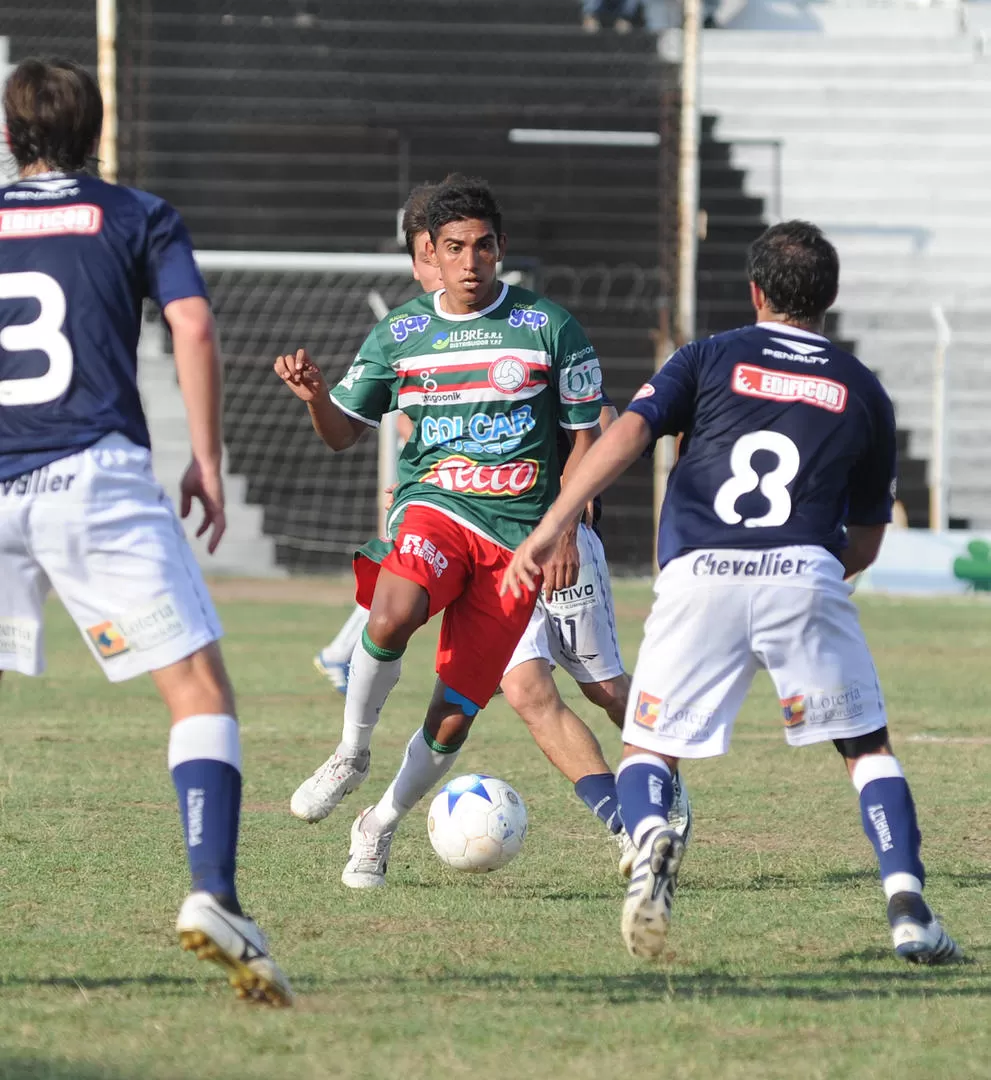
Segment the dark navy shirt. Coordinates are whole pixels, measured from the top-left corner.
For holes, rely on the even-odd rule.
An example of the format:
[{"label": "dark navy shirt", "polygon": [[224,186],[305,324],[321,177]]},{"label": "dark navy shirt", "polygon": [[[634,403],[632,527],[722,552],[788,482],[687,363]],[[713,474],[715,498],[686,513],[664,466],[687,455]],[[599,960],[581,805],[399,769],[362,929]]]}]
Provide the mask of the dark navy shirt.
[{"label": "dark navy shirt", "polygon": [[890,521],[896,468],[895,427],[891,401],[875,376],[856,358],[820,336],[786,325],[763,323],[690,343],[677,351],[635,397],[629,408],[648,422],[653,438],[684,432],[679,458],[669,478],[659,526],[657,559],[662,567],[673,558],[699,548],[771,548],[792,545],[819,545],[836,554],[844,547],[844,524],[871,525]]},{"label": "dark navy shirt", "polygon": [[168,203],[148,193],[108,184],[91,176],[48,173],[0,189],[0,480],[18,476],[91,445],[115,431],[148,448],[149,436],[137,387],[137,350],[143,299],[150,298],[162,307],[177,299],[208,294],[195,263],[190,239],[177,212]]}]

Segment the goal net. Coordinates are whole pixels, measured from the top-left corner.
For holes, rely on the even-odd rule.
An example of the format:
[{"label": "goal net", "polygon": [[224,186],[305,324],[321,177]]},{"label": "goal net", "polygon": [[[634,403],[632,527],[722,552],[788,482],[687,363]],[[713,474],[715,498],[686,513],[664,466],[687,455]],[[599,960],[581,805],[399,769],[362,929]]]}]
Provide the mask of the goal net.
[{"label": "goal net", "polygon": [[278,562],[291,572],[321,572],[349,566],[353,549],[378,532],[381,483],[388,480],[397,456],[394,424],[385,423],[344,454],[333,454],[313,432],[305,406],[276,378],[272,366],[277,355],[305,346],[332,387],[344,374],[369,330],[385,313],[420,291],[412,277],[409,257],[402,255],[234,252],[199,251],[196,257],[209,286],[225,363],[225,434],[229,471],[247,478],[247,501],[264,509],[264,532],[275,540]]}]

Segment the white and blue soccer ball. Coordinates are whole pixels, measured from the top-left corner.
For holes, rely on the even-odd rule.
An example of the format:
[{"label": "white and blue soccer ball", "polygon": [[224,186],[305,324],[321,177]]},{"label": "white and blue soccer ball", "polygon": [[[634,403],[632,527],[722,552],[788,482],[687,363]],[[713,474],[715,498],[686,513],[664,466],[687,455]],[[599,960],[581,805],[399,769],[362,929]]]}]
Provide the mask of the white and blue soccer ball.
[{"label": "white and blue soccer ball", "polygon": [[527,830],[527,813],[520,795],[505,781],[482,774],[470,774],[452,779],[434,798],[428,812],[428,835],[433,848],[442,861],[455,869],[476,873],[491,872],[509,863],[521,851]]}]

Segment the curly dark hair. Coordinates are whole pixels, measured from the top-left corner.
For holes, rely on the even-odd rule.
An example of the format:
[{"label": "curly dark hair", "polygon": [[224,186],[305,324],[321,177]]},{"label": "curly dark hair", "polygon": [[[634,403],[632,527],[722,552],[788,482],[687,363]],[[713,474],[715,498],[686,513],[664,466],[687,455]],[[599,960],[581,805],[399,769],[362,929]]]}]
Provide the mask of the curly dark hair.
[{"label": "curly dark hair", "polygon": [[498,203],[485,181],[478,178],[469,178],[459,174],[451,174],[435,188],[427,207],[427,218],[431,239],[435,241],[441,228],[450,222],[476,219],[490,222],[497,236],[502,235],[502,215]]}]

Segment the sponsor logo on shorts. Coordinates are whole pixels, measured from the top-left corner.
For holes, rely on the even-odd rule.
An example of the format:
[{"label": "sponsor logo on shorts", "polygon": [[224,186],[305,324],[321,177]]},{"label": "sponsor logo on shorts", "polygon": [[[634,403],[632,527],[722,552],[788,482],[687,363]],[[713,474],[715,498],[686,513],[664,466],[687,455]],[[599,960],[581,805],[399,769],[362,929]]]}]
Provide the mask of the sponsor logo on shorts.
[{"label": "sponsor logo on shorts", "polygon": [[[602,374],[597,357],[593,354],[589,359],[565,368],[560,373],[559,384],[560,400],[566,403],[577,404],[598,400],[601,396]],[[571,355],[576,357],[592,350],[591,345],[587,348]]]},{"label": "sponsor logo on shorts", "polygon": [[834,691],[815,691],[805,694],[796,695],[781,700],[782,711],[786,728],[795,728],[806,724],[814,726],[854,720],[862,716],[864,712],[863,694],[859,685],[852,684]]},{"label": "sponsor logo on shorts", "polygon": [[502,347],[503,337],[502,332],[472,328],[462,330],[440,331],[435,334],[431,341],[432,348],[436,350],[473,348],[474,349],[497,348]]},{"label": "sponsor logo on shorts", "polygon": [[717,550],[698,554],[692,564],[692,572],[695,577],[735,576],[765,578],[800,575],[806,573],[812,565],[811,560],[785,558],[778,552],[763,552],[759,558],[737,558],[729,559],[722,557],[723,553]]},{"label": "sponsor logo on shorts", "polygon": [[639,693],[633,721],[640,726],[664,736],[686,742],[704,741],[709,737],[714,711],[691,705],[677,705],[643,692]]},{"label": "sponsor logo on shorts", "polygon": [[835,413],[842,413],[846,407],[848,392],[844,384],[823,377],[794,375],[747,364],[738,364],[734,367],[731,379],[733,393],[769,400],[785,402],[801,402]]},{"label": "sponsor logo on shorts", "polygon": [[0,482],[0,497],[50,494],[69,490],[73,481],[76,477],[76,473],[50,473],[50,466],[44,466],[29,473]]},{"label": "sponsor logo on shorts", "polygon": [[513,307],[508,317],[508,322],[511,327],[518,328],[525,326],[535,331],[548,324],[549,318],[547,314],[533,309],[518,307]]},{"label": "sponsor logo on shorts", "polygon": [[103,660],[124,654],[129,651],[129,645],[118,627],[112,621],[106,621],[87,628],[87,634]]},{"label": "sponsor logo on shorts", "polygon": [[576,610],[595,606],[598,600],[595,583],[591,581],[583,582],[579,581],[573,586],[554,591],[549,601],[549,606],[557,610]]},{"label": "sponsor logo on shorts", "polygon": [[436,577],[440,578],[450,562],[446,557],[430,540],[414,534],[406,534],[403,538],[399,553],[403,555],[410,554],[421,559],[434,570]]},{"label": "sponsor logo on shorts", "polygon": [[419,434],[424,444],[429,447],[442,444],[450,450],[471,453],[505,454],[517,450],[524,435],[533,429],[536,423],[534,419],[531,406],[525,405],[506,413],[499,413],[493,416],[485,412],[478,412],[469,417],[459,416],[424,416],[420,422]]},{"label": "sponsor logo on shorts", "polygon": [[99,206],[88,204],[75,204],[66,207],[33,209],[21,208],[0,210],[0,239],[36,236],[73,235],[93,235],[99,233],[102,227],[102,211]]},{"label": "sponsor logo on shorts", "polygon": [[419,482],[439,487],[446,491],[493,497],[511,497],[520,495],[534,488],[539,477],[540,465],[536,460],[528,459],[491,465],[484,465],[464,456],[451,455],[433,464]]},{"label": "sponsor logo on shorts", "polygon": [[653,731],[661,716],[662,699],[641,691],[638,696],[634,717],[635,724]]},{"label": "sponsor logo on shorts", "polygon": [[423,333],[432,320],[430,315],[419,315],[407,316],[399,315],[390,320],[390,330],[396,343],[402,343],[413,334]]},{"label": "sponsor logo on shorts", "polygon": [[167,596],[146,607],[125,614],[112,621],[105,621],[87,629],[87,634],[102,658],[109,659],[129,651],[144,651],[153,649],[181,635],[186,629],[172,598]]},{"label": "sponsor logo on shorts", "polygon": [[511,395],[526,385],[529,380],[530,373],[528,364],[517,356],[508,355],[499,358],[489,369],[488,378],[490,386],[502,393]]},{"label": "sponsor logo on shorts", "polygon": [[633,401],[648,398],[654,396],[655,392],[654,386],[650,383],[645,383],[632,398]]},{"label": "sponsor logo on shorts", "polygon": [[28,660],[33,659],[36,646],[37,630],[33,620],[17,617],[10,617],[0,621],[0,655],[17,657]]}]

